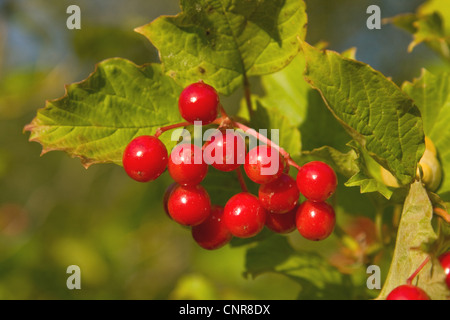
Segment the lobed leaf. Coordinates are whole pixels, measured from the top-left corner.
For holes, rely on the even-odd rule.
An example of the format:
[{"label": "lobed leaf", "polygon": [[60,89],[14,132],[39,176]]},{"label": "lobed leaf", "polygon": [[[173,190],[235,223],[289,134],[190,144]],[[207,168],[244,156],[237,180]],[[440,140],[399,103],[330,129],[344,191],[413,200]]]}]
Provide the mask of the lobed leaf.
[{"label": "lobed leaf", "polygon": [[450,132],[447,125],[450,121],[450,73],[444,72],[435,75],[423,69],[421,77],[411,82],[405,82],[401,88],[413,99],[420,110],[423,121],[424,133],[434,144],[438,152],[438,156],[444,173],[444,178],[440,187],[436,192],[446,200],[450,199],[450,179],[444,179],[450,172]]},{"label": "lobed leaf", "polygon": [[[64,151],[73,157],[81,158],[82,163],[86,168],[95,163],[114,163],[122,166],[122,154],[125,147],[134,137],[147,134],[154,134],[157,128],[183,121],[178,111],[177,101],[181,88],[169,77],[162,73],[160,65],[156,64],[145,65],[140,67],[125,59],[115,58],[101,62],[97,65],[95,70],[86,80],[66,86],[66,94],[61,98],[55,100],[47,101],[46,106],[38,111],[36,117],[25,127],[25,131],[30,131],[30,141],[39,142],[43,147],[42,154],[56,149]],[[165,143],[169,151],[175,144],[169,133],[161,135],[161,140]]]},{"label": "lobed leaf", "polygon": [[[390,268],[384,285],[378,299],[385,299],[390,292],[398,286],[406,283],[406,281],[415,271],[427,257],[428,253],[422,251],[421,247],[425,244],[429,243],[437,239],[437,235],[432,227],[431,221],[433,214],[431,203],[426,191],[421,182],[417,181],[411,185],[410,189],[405,201],[398,229],[395,248]],[[413,282],[413,283],[427,292],[431,299],[436,300],[443,300],[449,295],[449,291],[446,287],[445,282],[445,274],[439,263],[436,259],[432,259],[424,267]]]},{"label": "lobed leaf", "polygon": [[[276,113],[282,113],[292,125],[298,127],[301,133],[302,147],[305,150],[311,150],[326,145],[339,149],[347,149],[345,145],[349,141],[349,136],[345,131],[328,111],[319,93],[311,88],[309,84],[305,81],[303,74],[305,69],[306,63],[304,55],[301,51],[288,66],[278,72],[261,77],[261,83],[264,90],[264,95],[259,98],[260,102],[269,109]],[[345,54],[352,55],[354,50],[349,50]],[[328,133],[333,131],[333,136]]]},{"label": "lobed leaf", "polygon": [[183,86],[202,79],[221,93],[228,95],[244,83],[245,76],[255,76],[274,72],[283,68],[295,57],[299,50],[299,40],[305,37],[307,20],[304,0],[207,0],[195,1],[181,0],[182,12],[175,16],[163,16],[135,30],[147,37],[160,52],[160,57],[166,72],[172,76]]},{"label": "lobed leaf", "polygon": [[446,0],[428,0],[418,7],[417,13],[421,15],[425,15],[434,13],[436,12],[442,17],[444,29],[446,34],[450,34],[450,8],[448,5],[448,1]]},{"label": "lobed leaf", "polygon": [[405,30],[413,35],[413,39],[408,47],[408,52],[411,52],[415,47],[421,43],[425,43],[432,49],[446,59],[450,59],[450,36],[445,33],[443,20],[439,12],[432,12],[428,14],[415,13],[403,14],[384,20],[404,30]]},{"label": "lobed leaf", "polygon": [[392,82],[366,64],[343,57],[336,52],[328,51],[322,52],[303,42],[303,48],[307,63],[305,77],[312,87],[319,91],[331,112],[347,131],[368,153],[373,159],[393,173],[402,184],[406,185],[412,182],[416,173],[416,165],[424,151],[424,137],[420,112],[411,99],[407,96]]},{"label": "lobed leaf", "polygon": [[282,113],[286,116],[293,125],[298,126],[304,122],[308,112],[310,87],[303,77],[303,72],[305,68],[305,60],[302,53],[299,53],[288,66],[278,72],[267,75],[261,76],[261,83],[264,90],[264,94],[261,98],[261,103],[272,109]]}]

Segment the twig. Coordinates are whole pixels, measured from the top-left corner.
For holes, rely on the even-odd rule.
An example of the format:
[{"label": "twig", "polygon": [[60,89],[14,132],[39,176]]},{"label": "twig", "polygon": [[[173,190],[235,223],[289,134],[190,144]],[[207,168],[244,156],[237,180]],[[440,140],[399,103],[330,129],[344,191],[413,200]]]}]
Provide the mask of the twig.
[{"label": "twig", "polygon": [[443,209],[438,207],[434,207],[433,209],[434,213],[442,218],[448,223],[450,223],[450,215],[447,211]]},{"label": "twig", "polygon": [[163,127],[158,128],[155,133],[155,137],[159,138],[158,137],[164,132],[173,129],[181,127],[184,127],[192,124],[189,122],[181,122],[183,123],[179,123]]},{"label": "twig", "polygon": [[243,192],[248,192],[248,189],[245,182],[244,178],[241,171],[241,166],[239,166],[236,170],[236,171],[241,188]]},{"label": "twig", "polygon": [[248,127],[240,122],[234,121],[234,126],[244,131],[245,133],[253,136],[264,143],[271,147],[275,149],[287,160],[288,164],[294,167],[299,170],[301,167],[290,157],[289,153],[266,137],[255,130],[251,128]]},{"label": "twig", "polygon": [[421,264],[415,271],[407,280],[406,283],[409,285],[413,284],[412,283],[412,281],[423,268],[429,261],[430,260],[430,256],[427,256],[423,262]]}]

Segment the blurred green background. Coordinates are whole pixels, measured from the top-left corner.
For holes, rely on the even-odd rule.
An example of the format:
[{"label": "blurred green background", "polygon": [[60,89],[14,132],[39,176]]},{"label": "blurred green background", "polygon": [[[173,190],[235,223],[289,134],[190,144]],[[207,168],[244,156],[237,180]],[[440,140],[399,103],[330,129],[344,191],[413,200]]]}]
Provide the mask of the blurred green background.
[{"label": "blurred green background", "polygon": [[[64,85],[85,79],[94,69],[95,63],[110,57],[124,57],[138,64],[158,61],[157,52],[147,40],[132,30],[164,14],[175,14],[179,12],[178,0],[85,0],[75,1],[45,0],[0,0],[0,299],[295,299],[299,289],[298,284],[280,275],[266,274],[247,280],[243,275],[245,260],[245,247],[233,248],[228,246],[213,252],[203,250],[194,243],[188,230],[174,223],[166,217],[162,205],[163,192],[171,182],[166,173],[156,181],[146,184],[134,182],[125,175],[121,167],[113,165],[94,165],[86,171],[78,161],[61,152],[51,152],[40,157],[41,145],[29,141],[22,128],[33,119],[38,108],[44,107],[45,100],[58,98],[64,94]],[[371,65],[399,83],[404,80],[419,76],[421,67],[432,65],[438,58],[422,44],[411,53],[405,52],[411,36],[389,25],[379,30],[367,30],[366,25],[366,8],[373,3],[380,6],[383,18],[414,10],[422,0],[335,0],[308,0],[307,4],[309,19],[307,40],[312,44],[322,40],[329,42],[329,48],[340,51],[357,46],[356,58]],[[67,30],[66,25],[66,9],[71,3],[81,7],[81,30]],[[78,265],[81,269],[81,290],[69,290],[66,286],[68,265]],[[239,93],[225,104],[236,103]]]}]

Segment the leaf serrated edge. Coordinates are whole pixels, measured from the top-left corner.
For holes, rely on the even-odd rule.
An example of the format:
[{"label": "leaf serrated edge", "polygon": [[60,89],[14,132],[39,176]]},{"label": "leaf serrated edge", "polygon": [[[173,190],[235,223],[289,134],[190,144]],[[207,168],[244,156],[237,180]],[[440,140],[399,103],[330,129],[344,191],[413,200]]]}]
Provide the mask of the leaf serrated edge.
[{"label": "leaf serrated edge", "polygon": [[[305,80],[311,87],[319,92],[327,108],[337,120],[355,141],[357,141],[364,149],[366,140],[360,133],[343,121],[337,116],[333,109],[329,104],[327,100],[322,91],[314,85],[312,80],[307,77],[308,67],[308,59],[305,54],[305,62],[306,60],[304,75]],[[358,64],[362,67],[367,68],[373,73],[381,76],[387,80],[390,84],[397,88],[399,93],[404,96],[405,99],[410,101],[413,106],[415,106],[420,111],[414,103],[414,101],[407,95],[404,92],[391,78],[386,77],[379,71],[374,69],[369,65],[354,59],[352,59],[342,55],[335,51],[326,49],[318,49],[312,46],[305,41],[301,41],[302,49],[304,52],[304,47],[308,47],[319,51],[323,54],[329,53],[335,55],[339,56],[343,60]],[[425,149],[424,141],[423,140],[422,148],[418,148],[416,155],[416,167],[414,170],[414,174],[408,179],[410,179],[406,184],[413,182],[415,178],[415,173],[417,168],[417,164]],[[370,156],[376,161],[378,162],[377,157],[368,151]],[[391,172],[390,168],[386,168],[386,164],[379,163]]]},{"label": "leaf serrated edge", "polygon": [[[123,165],[115,161],[97,160],[85,156],[81,154],[73,153],[64,148],[53,148],[44,146],[40,139],[35,129],[40,126],[38,116],[39,113],[49,107],[50,104],[59,102],[64,99],[68,98],[70,87],[84,84],[100,70],[100,66],[111,61],[124,61],[141,70],[147,67],[155,65],[161,65],[158,63],[147,63],[140,65],[138,65],[128,59],[117,57],[105,59],[95,64],[94,69],[85,79],[79,81],[64,85],[64,95],[58,98],[45,100],[45,105],[37,110],[35,116],[30,123],[26,124],[23,128],[22,133],[30,132],[29,142],[36,142],[41,144],[42,148],[40,156],[52,151],[62,151],[64,152],[73,158],[79,158],[83,167],[87,169],[94,164],[98,164],[113,163],[119,165]],[[37,135],[34,138],[33,135]]]}]

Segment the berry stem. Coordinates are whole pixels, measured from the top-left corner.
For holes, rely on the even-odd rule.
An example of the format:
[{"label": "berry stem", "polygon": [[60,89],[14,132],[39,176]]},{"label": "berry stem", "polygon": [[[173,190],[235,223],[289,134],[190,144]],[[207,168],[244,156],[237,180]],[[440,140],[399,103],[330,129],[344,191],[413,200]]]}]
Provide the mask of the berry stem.
[{"label": "berry stem", "polygon": [[300,170],[301,166],[299,165],[295,162],[294,162],[290,156],[288,156],[287,160],[289,165],[293,166],[294,167],[298,170]]},{"label": "berry stem", "polygon": [[241,167],[240,167],[236,169],[236,171],[239,183],[243,192],[248,192],[248,189],[245,182],[243,175],[241,171]]},{"label": "berry stem", "polygon": [[189,122],[182,122],[180,123],[179,123],[163,127],[159,127],[156,131],[155,133],[155,137],[157,137],[157,138],[163,133],[166,131],[177,128],[182,127],[188,126],[192,124]]},{"label": "berry stem", "polygon": [[430,256],[427,256],[423,262],[421,264],[407,280],[406,282],[408,285],[412,285],[412,281],[423,268],[428,262],[430,260]]},{"label": "berry stem", "polygon": [[450,215],[447,211],[443,209],[438,207],[434,207],[433,209],[434,213],[441,217],[442,218],[448,223],[450,223]]},{"label": "berry stem", "polygon": [[255,137],[261,141],[269,146],[274,148],[275,149],[282,155],[289,160],[290,156],[283,148],[282,148],[263,135],[259,133],[255,130],[244,125],[244,124],[235,121],[234,123],[236,127],[242,130],[246,133],[251,135]]},{"label": "berry stem", "polygon": [[290,165],[294,167],[298,169],[299,171],[300,167],[297,163],[296,164],[290,156],[289,153],[266,137],[255,130],[251,128],[248,127],[240,122],[234,121],[234,126],[242,130],[246,133],[251,135],[255,137],[259,140],[271,147],[275,149],[286,159],[289,164]]}]

